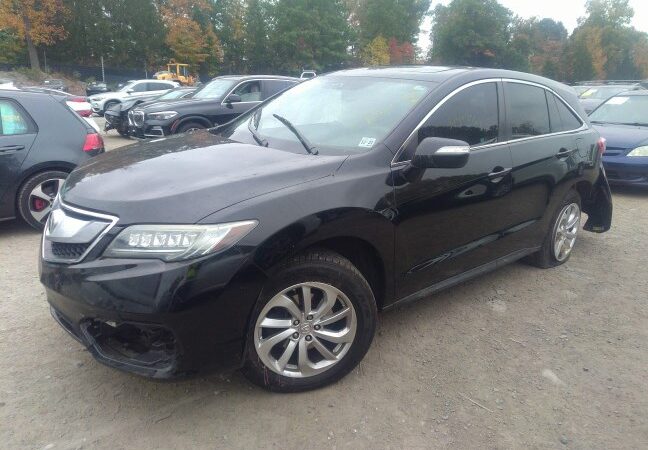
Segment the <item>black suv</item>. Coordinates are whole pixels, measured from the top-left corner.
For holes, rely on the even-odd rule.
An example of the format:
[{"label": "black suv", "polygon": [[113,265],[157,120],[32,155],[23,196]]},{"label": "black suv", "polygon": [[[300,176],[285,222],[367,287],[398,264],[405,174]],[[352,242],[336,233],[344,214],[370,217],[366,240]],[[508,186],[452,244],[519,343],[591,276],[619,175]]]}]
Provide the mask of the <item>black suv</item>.
[{"label": "black suv", "polygon": [[34,91],[0,90],[0,221],[19,216],[34,228],[42,228],[51,209],[52,203],[69,172],[92,156],[105,151],[101,136],[89,124],[66,105],[67,95],[53,95]]},{"label": "black suv", "polygon": [[589,215],[583,229],[602,233],[611,227],[612,207],[610,191],[600,160],[605,144],[591,126],[571,88],[538,76],[493,69],[415,67],[349,70],[318,77],[298,85],[222,127],[137,144],[99,157],[72,173],[44,232],[40,274],[54,318],[105,364],[142,375],[166,379],[212,366],[240,366],[251,380],[277,392],[316,388],[341,378],[358,364],[372,343],[378,311],[415,300],[524,257],[543,269],[567,262],[581,229],[581,210]]},{"label": "black suv", "polygon": [[131,135],[143,138],[148,137],[158,137],[200,129],[210,128],[216,125],[225,123],[254,107],[263,101],[282,91],[291,87],[301,80],[289,77],[256,75],[258,76],[229,76],[217,77],[210,82],[202,86],[188,99],[171,103],[157,104],[134,109],[131,115],[132,123],[130,130]]}]

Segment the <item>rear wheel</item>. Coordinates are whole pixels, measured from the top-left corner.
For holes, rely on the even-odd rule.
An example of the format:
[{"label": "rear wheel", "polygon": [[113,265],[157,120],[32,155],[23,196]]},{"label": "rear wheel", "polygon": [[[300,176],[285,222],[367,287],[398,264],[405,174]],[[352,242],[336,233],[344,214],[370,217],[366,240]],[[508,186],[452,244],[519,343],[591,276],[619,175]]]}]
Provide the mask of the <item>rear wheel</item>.
[{"label": "rear wheel", "polygon": [[367,282],[351,262],[336,253],[323,250],[313,251],[295,258],[280,269],[264,289],[254,310],[247,338],[246,359],[243,371],[252,382],[273,391],[294,392],[318,388],[337,381],[349,372],[362,360],[372,341],[376,324],[377,309],[373,294]]},{"label": "rear wheel", "polygon": [[69,173],[58,171],[47,171],[35,175],[27,179],[23,184],[19,191],[17,201],[18,208],[21,218],[31,226],[37,229],[42,229],[51,210],[53,202]]},{"label": "rear wheel", "polygon": [[181,133],[193,131],[208,128],[203,125],[203,124],[196,122],[189,122],[182,125],[177,129],[177,133]]},{"label": "rear wheel", "polygon": [[575,245],[580,228],[581,220],[581,200],[579,194],[575,191],[571,190],[567,194],[554,214],[552,222],[552,226],[544,240],[541,249],[530,258],[531,262],[535,265],[542,268],[548,268],[557,266],[565,263],[569,258]]}]

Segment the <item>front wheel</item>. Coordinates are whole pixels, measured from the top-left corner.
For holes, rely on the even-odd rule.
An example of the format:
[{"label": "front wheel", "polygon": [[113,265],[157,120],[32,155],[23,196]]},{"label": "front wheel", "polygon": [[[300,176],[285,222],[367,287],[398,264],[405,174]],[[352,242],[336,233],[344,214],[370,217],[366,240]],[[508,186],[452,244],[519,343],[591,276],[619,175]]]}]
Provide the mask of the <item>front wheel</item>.
[{"label": "front wheel", "polygon": [[181,133],[190,132],[197,130],[203,129],[207,128],[202,124],[197,122],[189,122],[182,125],[178,128],[177,133]]},{"label": "front wheel", "polygon": [[557,266],[565,263],[569,258],[575,245],[580,228],[581,220],[581,200],[579,194],[575,191],[571,190],[567,194],[555,212],[552,221],[552,226],[546,236],[541,248],[538,252],[531,256],[531,262],[535,265],[542,268],[548,268]]},{"label": "front wheel", "polygon": [[375,332],[377,309],[373,294],[366,280],[350,261],[335,253],[324,250],[318,250],[296,257],[280,269],[264,289],[254,310],[247,338],[246,357],[244,373],[254,383],[273,391],[284,392],[296,392],[318,388],[337,381],[357,366],[368,350]]}]

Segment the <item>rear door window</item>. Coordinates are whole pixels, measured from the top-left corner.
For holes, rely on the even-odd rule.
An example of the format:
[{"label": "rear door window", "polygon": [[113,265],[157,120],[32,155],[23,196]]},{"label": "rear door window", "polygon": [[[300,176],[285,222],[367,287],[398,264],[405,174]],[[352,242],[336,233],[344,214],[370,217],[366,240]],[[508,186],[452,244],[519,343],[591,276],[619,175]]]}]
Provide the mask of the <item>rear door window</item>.
[{"label": "rear door window", "polygon": [[13,101],[5,99],[0,99],[0,135],[16,135],[29,134],[34,132],[33,126],[25,113],[20,106]]},{"label": "rear door window", "polygon": [[148,85],[148,90],[151,91],[163,90],[167,90],[172,88],[173,87],[165,83],[161,83],[149,82]]},{"label": "rear door window", "polygon": [[545,89],[539,87],[518,83],[507,82],[505,90],[509,127],[508,132],[511,140],[546,134],[551,132],[549,116],[549,111],[545,94]]},{"label": "rear door window", "polygon": [[264,80],[264,87],[265,90],[264,95],[264,100],[278,93],[295,85],[297,83],[293,81],[283,80]]}]

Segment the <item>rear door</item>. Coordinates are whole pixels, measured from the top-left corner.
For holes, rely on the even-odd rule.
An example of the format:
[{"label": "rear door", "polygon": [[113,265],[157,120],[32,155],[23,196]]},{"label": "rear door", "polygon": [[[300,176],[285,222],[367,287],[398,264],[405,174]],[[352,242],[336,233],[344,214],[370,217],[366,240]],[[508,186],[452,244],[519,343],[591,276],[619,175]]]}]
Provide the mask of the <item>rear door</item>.
[{"label": "rear door", "polygon": [[263,101],[275,95],[276,94],[294,86],[298,82],[289,80],[263,80]]},{"label": "rear door", "polygon": [[21,166],[31,147],[37,135],[37,128],[33,120],[19,103],[12,99],[0,97],[0,206],[8,201],[13,201],[13,199],[6,199],[5,195],[16,181],[20,173]]},{"label": "rear door", "polygon": [[[549,90],[541,86],[525,82],[511,80],[504,83],[504,91],[507,109],[507,125],[505,131],[510,144],[513,161],[513,187],[511,217],[522,226],[515,245],[531,247],[539,245],[546,230],[539,224],[549,205],[555,187],[570,171],[575,170],[579,160],[577,139],[579,134],[575,131],[583,125],[569,110],[565,104]],[[565,116],[564,122],[561,115]]]},{"label": "rear door", "polygon": [[398,213],[396,233],[396,256],[398,297],[404,298],[436,283],[460,274],[502,256],[501,239],[511,224],[509,213],[512,159],[508,146],[502,137],[500,125],[503,121],[501,84],[493,80],[469,86],[446,99],[422,125],[408,143],[402,156],[393,167],[395,181],[399,179],[399,171],[408,169],[407,161],[414,155],[419,143],[426,137],[442,137],[466,141],[472,149],[466,167],[455,169],[427,169],[416,179],[401,183],[396,182],[395,194]]}]

